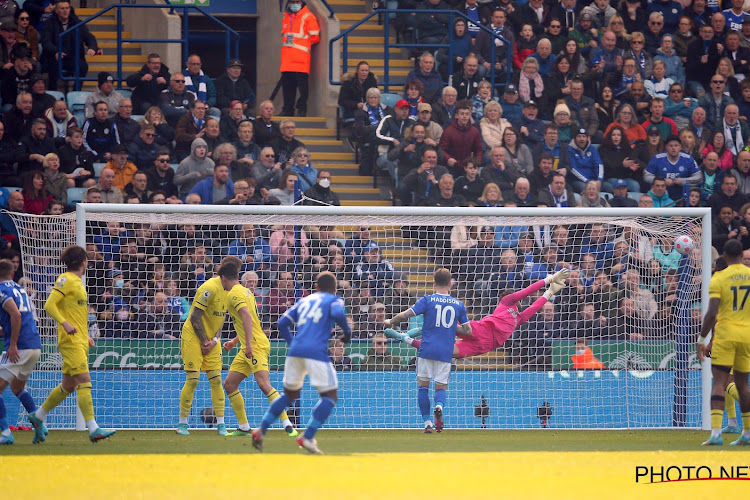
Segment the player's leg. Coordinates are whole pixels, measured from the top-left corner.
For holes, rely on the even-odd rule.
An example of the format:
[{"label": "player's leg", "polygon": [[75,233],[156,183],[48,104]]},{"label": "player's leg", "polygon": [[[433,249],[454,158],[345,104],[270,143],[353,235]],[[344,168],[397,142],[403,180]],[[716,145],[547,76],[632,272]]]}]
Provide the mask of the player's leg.
[{"label": "player's leg", "polygon": [[89,439],[94,443],[111,437],[117,431],[109,429],[101,429],[95,421],[90,373],[86,371],[87,372],[70,375],[76,387],[77,399],[78,406],[83,416],[89,432]]},{"label": "player's leg", "polygon": [[429,389],[430,383],[433,377],[431,361],[418,357],[416,361],[416,373],[418,388],[418,397],[417,399],[419,411],[424,424],[424,428],[423,432],[427,434],[432,433],[433,427],[433,423],[431,419],[431,404],[429,396]]},{"label": "player's leg", "polygon": [[727,386],[725,390],[725,400],[724,405],[727,416],[728,424],[722,431],[723,434],[728,433],[740,433],[741,431],[737,420],[736,409],[736,403],[739,399],[739,396],[732,371],[730,373]]},{"label": "player's leg", "polygon": [[199,369],[203,364],[203,355],[201,351],[201,347],[197,340],[193,340],[188,337],[183,336],[181,340],[181,351],[186,379],[180,394],[179,417],[179,422],[176,432],[180,435],[189,435],[188,426],[188,419],[191,409],[195,391],[197,387],[200,377]]},{"label": "player's leg", "polygon": [[322,454],[315,439],[315,435],[320,427],[326,422],[337,402],[337,396],[338,380],[336,371],[332,363],[317,360],[307,359],[305,360],[311,383],[321,397],[313,409],[311,417],[302,436],[298,437],[297,442],[301,447],[314,454]]},{"label": "player's leg", "polygon": [[225,396],[221,376],[222,363],[221,354],[221,347],[218,343],[211,351],[203,357],[202,371],[205,371],[210,385],[212,405],[217,419],[217,433],[222,436],[227,434],[225,422]]},{"label": "player's leg", "polygon": [[[259,370],[254,373],[257,385],[267,398],[270,404],[280,397],[279,392],[271,385],[268,370]],[[299,434],[292,424],[285,410],[279,416],[279,417],[285,430],[290,437],[295,437]]]},{"label": "player's leg", "polygon": [[76,384],[71,374],[79,373],[83,370],[88,370],[88,365],[87,350],[78,345],[63,344],[58,346],[59,351],[63,359],[62,373],[63,375],[61,383],[51,391],[46,399],[42,404],[33,414],[29,414],[28,418],[35,430],[34,444],[45,441],[46,437],[44,432],[46,428],[44,424],[44,421],[49,412],[57,406],[69,396],[76,388]]},{"label": "player's leg", "polygon": [[3,377],[4,370],[0,369],[0,445],[11,445],[14,443],[14,439],[10,430],[7,418],[7,412],[2,394],[9,384]]},{"label": "player's leg", "polygon": [[730,444],[732,445],[750,445],[750,388],[748,385],[748,372],[750,372],[750,343],[742,343],[738,345],[734,366],[734,375],[739,397],[743,428],[740,438]]},{"label": "player's leg", "polygon": [[235,431],[228,434],[231,436],[240,436],[249,435],[251,431],[248,421],[244,403],[244,399],[238,388],[240,383],[248,376],[238,371],[235,365],[237,357],[231,366],[227,377],[224,382],[224,389],[231,406],[239,423],[239,428]]},{"label": "player's leg", "polygon": [[435,402],[435,408],[434,412],[435,422],[435,428],[438,433],[442,432],[444,425],[443,417],[446,400],[446,392],[449,380],[451,367],[451,362],[433,361],[433,379],[435,386],[435,392],[434,396]]},{"label": "player's leg", "polygon": [[724,443],[721,435],[724,409],[724,392],[731,367],[712,363],[713,384],[711,394],[711,435],[708,440],[702,443],[704,446],[709,445],[720,445]]},{"label": "player's leg", "polygon": [[307,369],[304,358],[291,356],[287,356],[285,362],[284,376],[283,380],[284,388],[284,393],[272,402],[263,417],[259,426],[252,431],[253,446],[261,452],[263,449],[263,439],[268,429],[299,395],[305,377],[307,373]]}]

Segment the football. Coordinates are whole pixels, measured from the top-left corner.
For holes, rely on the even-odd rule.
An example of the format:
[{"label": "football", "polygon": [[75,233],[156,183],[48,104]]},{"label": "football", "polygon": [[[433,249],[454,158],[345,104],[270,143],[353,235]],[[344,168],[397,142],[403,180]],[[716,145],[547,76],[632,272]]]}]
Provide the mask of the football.
[{"label": "football", "polygon": [[694,246],[693,240],[689,236],[684,235],[676,237],[674,245],[675,249],[679,254],[684,255],[688,254],[692,250]]}]

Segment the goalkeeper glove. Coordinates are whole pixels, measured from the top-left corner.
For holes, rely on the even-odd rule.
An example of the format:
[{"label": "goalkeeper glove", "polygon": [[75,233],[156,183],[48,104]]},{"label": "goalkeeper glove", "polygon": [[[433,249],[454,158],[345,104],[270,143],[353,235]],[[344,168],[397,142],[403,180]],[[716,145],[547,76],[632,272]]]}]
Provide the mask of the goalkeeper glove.
[{"label": "goalkeeper glove", "polygon": [[556,283],[560,284],[565,285],[565,280],[570,276],[570,269],[564,268],[549,277],[550,283]]},{"label": "goalkeeper glove", "polygon": [[548,291],[551,295],[555,295],[556,294],[564,288],[566,287],[566,283],[564,282],[561,283],[554,281],[549,285]]}]

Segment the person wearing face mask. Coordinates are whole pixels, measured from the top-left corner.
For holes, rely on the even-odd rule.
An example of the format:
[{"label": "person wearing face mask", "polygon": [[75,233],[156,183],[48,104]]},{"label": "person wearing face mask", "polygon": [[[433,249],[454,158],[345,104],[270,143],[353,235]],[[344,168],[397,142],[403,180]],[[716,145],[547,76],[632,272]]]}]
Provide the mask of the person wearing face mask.
[{"label": "person wearing face mask", "polygon": [[282,115],[287,116],[294,116],[295,98],[299,90],[299,98],[296,102],[297,116],[306,116],[307,110],[308,84],[311,62],[311,47],[320,41],[320,27],[316,18],[302,0],[288,0],[282,23],[281,78],[284,100]]},{"label": "person wearing face mask", "polygon": [[316,184],[308,189],[303,193],[306,199],[304,200],[303,205],[314,205],[312,206],[327,205],[340,206],[340,201],[338,195],[330,189],[331,181],[331,173],[326,170],[320,170],[316,178]]},{"label": "person wearing face mask", "polygon": [[580,338],[576,340],[575,348],[576,350],[576,354],[570,357],[573,363],[573,368],[577,370],[584,370],[588,369],[597,370],[601,370],[606,369],[605,365],[595,357],[585,338]]}]

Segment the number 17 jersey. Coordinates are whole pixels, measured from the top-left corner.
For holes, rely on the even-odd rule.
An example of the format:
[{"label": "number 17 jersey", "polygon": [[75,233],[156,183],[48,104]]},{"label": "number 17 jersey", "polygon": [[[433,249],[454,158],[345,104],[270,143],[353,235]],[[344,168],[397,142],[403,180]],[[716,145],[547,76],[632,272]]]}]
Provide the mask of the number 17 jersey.
[{"label": "number 17 jersey", "polygon": [[734,264],[714,274],[710,281],[709,288],[709,298],[719,298],[720,302],[715,329],[716,338],[733,341],[750,342],[750,268],[742,264]]},{"label": "number 17 jersey", "polygon": [[[30,300],[24,288],[11,279],[0,283],[0,308],[4,307],[8,300],[14,300],[21,315],[21,323],[17,345],[18,350],[29,349],[41,349],[40,337],[30,304]],[[10,344],[12,330],[10,316],[4,309],[0,309],[0,323],[5,335],[5,350]]]},{"label": "number 17 jersey", "polygon": [[411,309],[416,315],[425,315],[422,327],[422,341],[418,353],[418,357],[445,362],[451,362],[452,355],[455,339],[457,325],[467,323],[468,319],[465,306],[461,301],[450,296],[438,293],[420,298]]},{"label": "number 17 jersey", "polygon": [[339,296],[325,292],[316,292],[300,300],[284,313],[295,325],[296,333],[292,340],[288,354],[290,356],[312,359],[326,362],[330,362],[328,351],[328,345],[334,323],[338,319],[339,324],[346,321],[343,300]]}]

